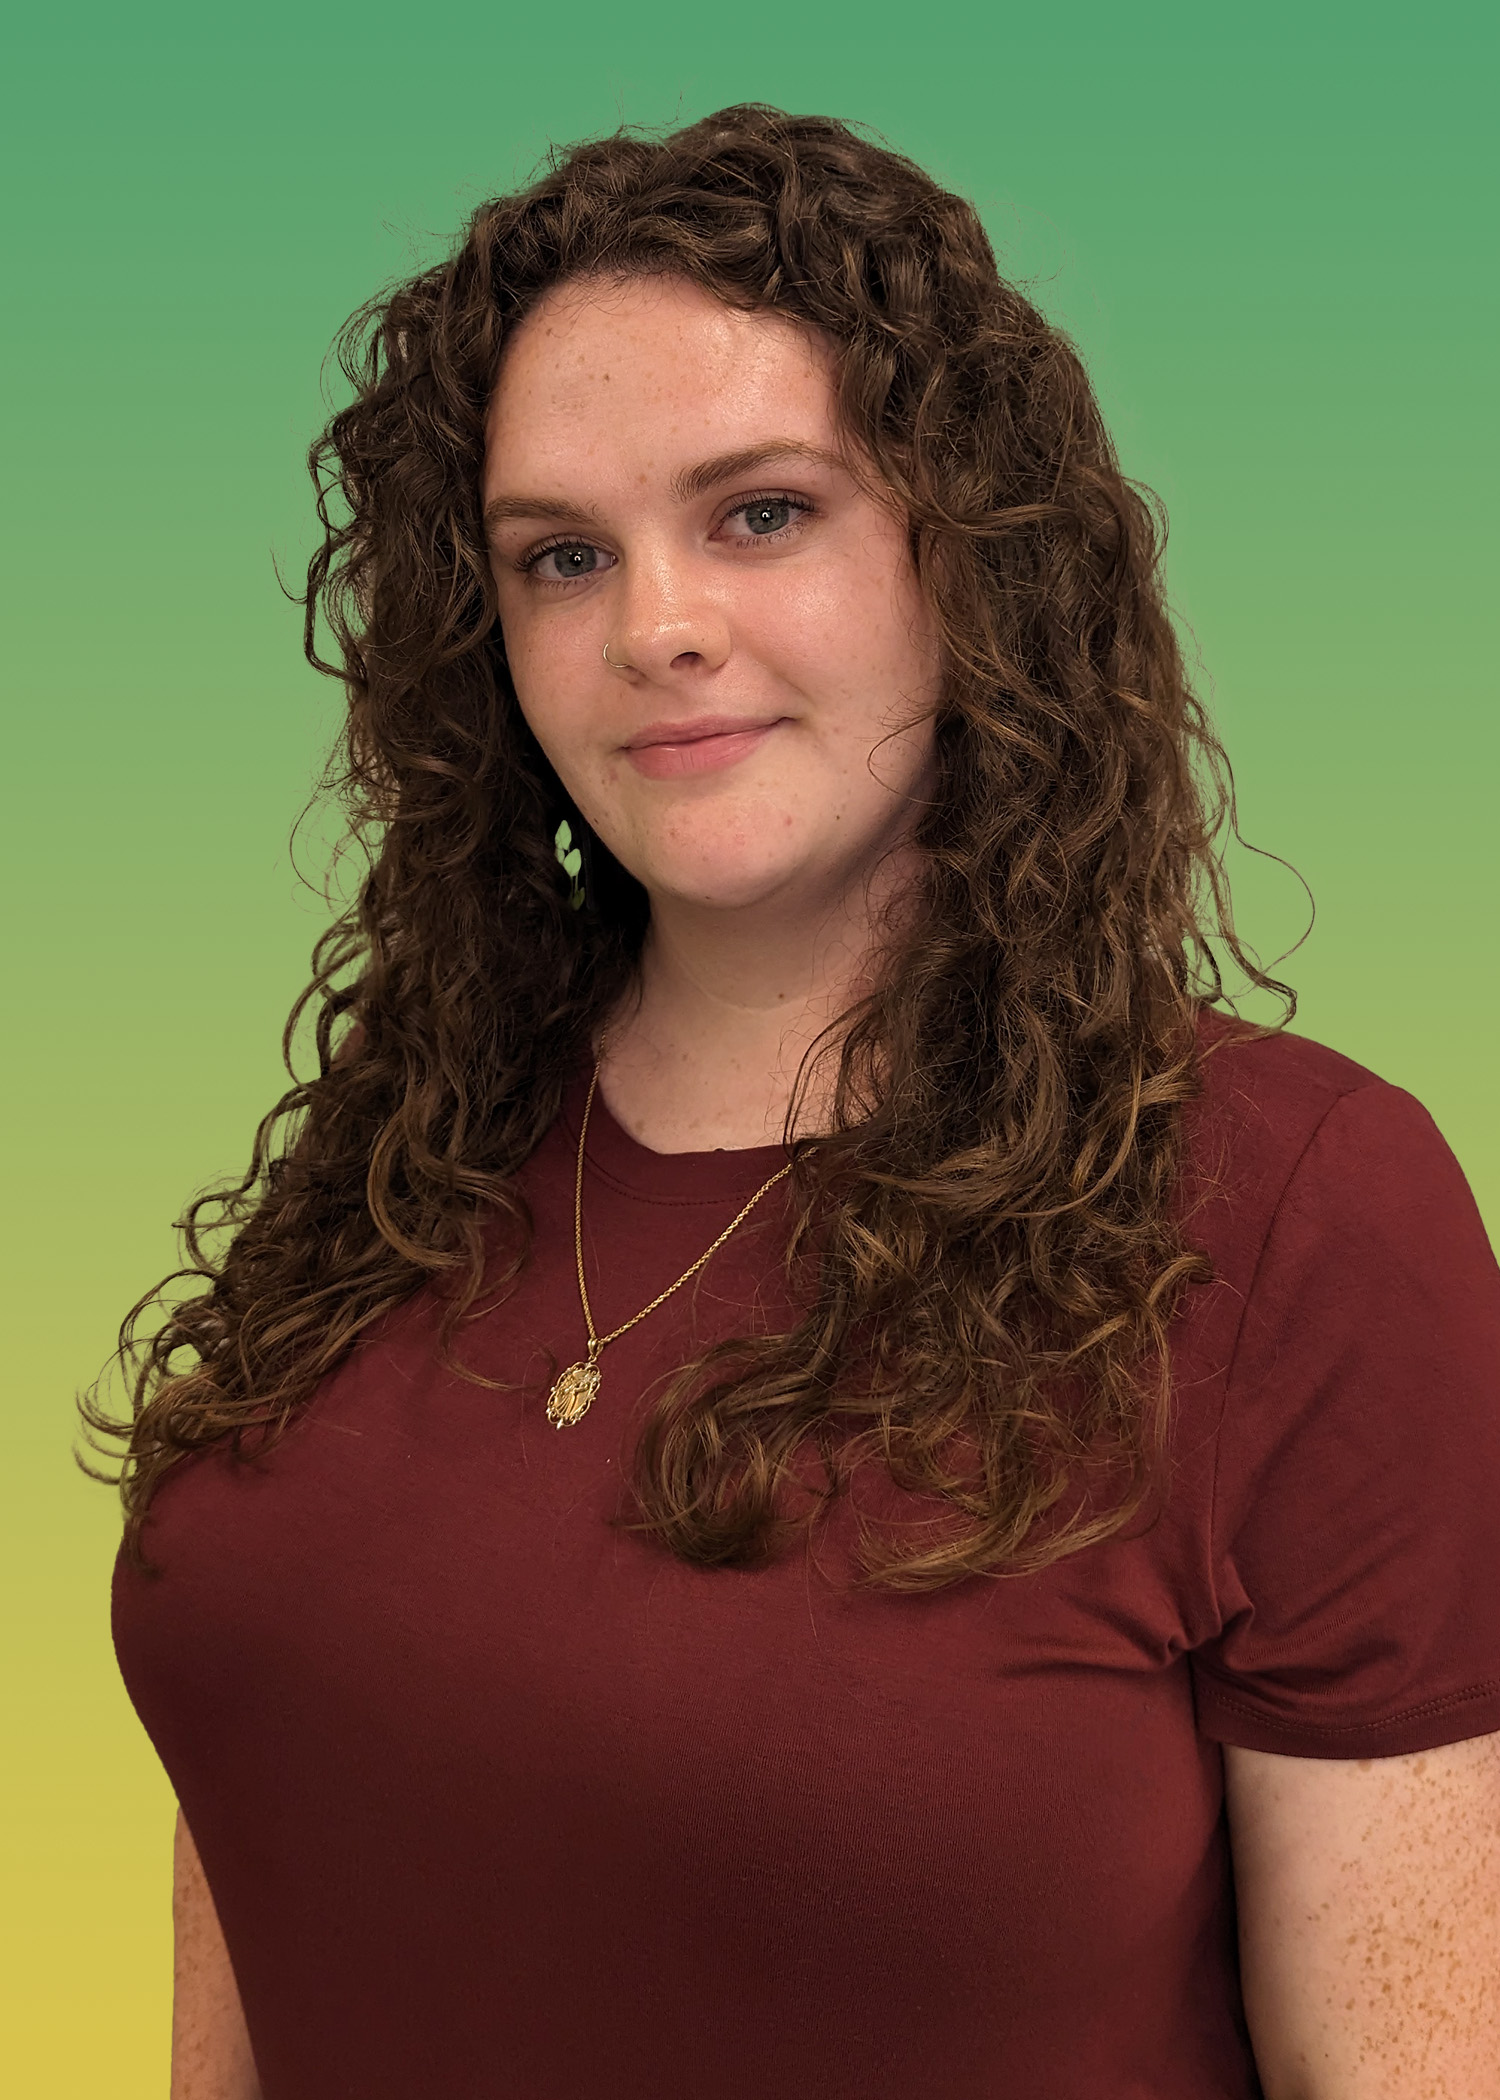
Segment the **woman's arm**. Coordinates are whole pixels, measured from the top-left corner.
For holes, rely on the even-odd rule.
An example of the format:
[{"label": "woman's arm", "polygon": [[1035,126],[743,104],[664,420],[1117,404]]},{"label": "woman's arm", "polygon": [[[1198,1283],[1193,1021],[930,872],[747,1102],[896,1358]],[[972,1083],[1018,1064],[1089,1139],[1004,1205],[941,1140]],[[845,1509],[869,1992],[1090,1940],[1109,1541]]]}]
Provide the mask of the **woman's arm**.
[{"label": "woman's arm", "polygon": [[238,1990],[213,1901],[187,1824],[179,1809],[175,1833],[173,1904],[175,1951],[170,2100],[262,2100]]},{"label": "woman's arm", "polygon": [[1225,1760],[1246,2012],[1266,2100],[1500,2100],[1500,1734],[1404,1756],[1352,1761],[1282,1756],[1225,1746]]}]

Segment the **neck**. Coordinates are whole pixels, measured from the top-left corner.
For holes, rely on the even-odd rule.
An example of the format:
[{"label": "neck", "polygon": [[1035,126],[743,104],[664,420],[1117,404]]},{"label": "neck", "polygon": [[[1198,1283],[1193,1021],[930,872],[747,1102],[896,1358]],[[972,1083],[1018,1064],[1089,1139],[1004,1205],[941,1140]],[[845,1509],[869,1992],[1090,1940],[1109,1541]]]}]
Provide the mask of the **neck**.
[{"label": "neck", "polygon": [[[735,1149],[780,1143],[803,1055],[870,990],[879,937],[892,899],[913,875],[912,855],[898,851],[854,887],[797,907],[775,902],[742,910],[718,910],[671,899],[654,899],[636,994],[610,1022],[599,1086],[612,1114],[637,1141],[661,1152]],[[834,1052],[819,1061],[799,1110],[797,1135],[827,1127],[837,1063]]]}]

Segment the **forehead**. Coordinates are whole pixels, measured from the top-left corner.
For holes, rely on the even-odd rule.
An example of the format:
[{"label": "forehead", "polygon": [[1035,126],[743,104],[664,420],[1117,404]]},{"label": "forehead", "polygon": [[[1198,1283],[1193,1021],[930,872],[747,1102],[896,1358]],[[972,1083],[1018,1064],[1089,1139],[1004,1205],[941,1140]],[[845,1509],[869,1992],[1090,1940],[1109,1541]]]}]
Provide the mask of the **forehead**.
[{"label": "forehead", "polygon": [[833,449],[836,417],[832,346],[784,315],[736,310],[681,277],[566,282],[546,293],[511,336],[503,355],[487,421],[486,489],[543,472],[624,470],[634,479],[657,468],[669,473],[683,461],[758,443],[771,434]]}]

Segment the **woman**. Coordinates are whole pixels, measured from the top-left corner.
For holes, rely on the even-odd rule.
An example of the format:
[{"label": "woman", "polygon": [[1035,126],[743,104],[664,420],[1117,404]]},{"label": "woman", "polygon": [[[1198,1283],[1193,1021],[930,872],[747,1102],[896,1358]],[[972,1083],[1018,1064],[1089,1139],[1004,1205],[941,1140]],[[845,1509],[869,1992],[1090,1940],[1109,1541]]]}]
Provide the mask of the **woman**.
[{"label": "woman", "polygon": [[1332,1051],[1222,1015],[1213,940],[1239,957],[1213,852],[1223,774],[1163,612],[1154,516],[1120,473],[1075,354],[997,271],[973,211],[839,124],[733,109],[657,143],[620,136],[570,153],[534,189],[480,209],[459,252],[360,316],[346,342],[353,396],[313,452],[326,535],[309,580],[350,696],[344,786],[370,874],[315,964],[320,1069],[264,1125],[220,1254],[191,1239],[200,1283],[143,1353],[115,1621],[124,1674],[180,1798],[176,2096],[972,2096],[1335,2099],[1492,2090],[1500,1961],[1499,1278],[1459,1170],[1419,1106]]}]

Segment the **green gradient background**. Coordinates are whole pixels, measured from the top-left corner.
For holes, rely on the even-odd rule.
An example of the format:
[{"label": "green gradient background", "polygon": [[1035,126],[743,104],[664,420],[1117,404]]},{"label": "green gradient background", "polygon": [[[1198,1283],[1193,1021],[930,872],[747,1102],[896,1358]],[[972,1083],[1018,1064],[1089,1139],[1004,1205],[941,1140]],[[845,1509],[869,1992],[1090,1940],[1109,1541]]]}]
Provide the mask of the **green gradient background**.
[{"label": "green gradient background", "polygon": [[[863,119],[979,203],[1006,263],[1079,338],[1128,465],[1168,500],[1173,598],[1199,645],[1251,837],[1297,863],[1317,894],[1318,927],[1293,964],[1305,1028],[1418,1092],[1450,1138],[1493,1222],[1500,1213],[1500,1148],[1492,1102],[1497,848],[1493,626],[1493,282],[1486,272],[1490,68],[1478,7],[1077,5],[674,7],[291,7],[62,11],[13,39],[6,75],[6,460],[8,983],[7,1399],[5,1833],[0,2077],[17,2096],[165,2095],[170,1795],[115,1679],[106,1623],[113,1503],[70,1470],[71,1396],[104,1359],[118,1312],[172,1257],[171,1222],[188,1191],[241,1162],[253,1121],[278,1088],[277,1033],[319,921],[285,848],[332,724],[335,695],[300,666],[297,615],[276,591],[272,553],[293,569],[308,540],[301,453],[319,417],[319,366],[337,323],[371,289],[431,255],[478,196],[521,179],[548,142],[755,98]],[[1236,863],[1248,931],[1269,955],[1302,930],[1302,896],[1277,867]]]}]

